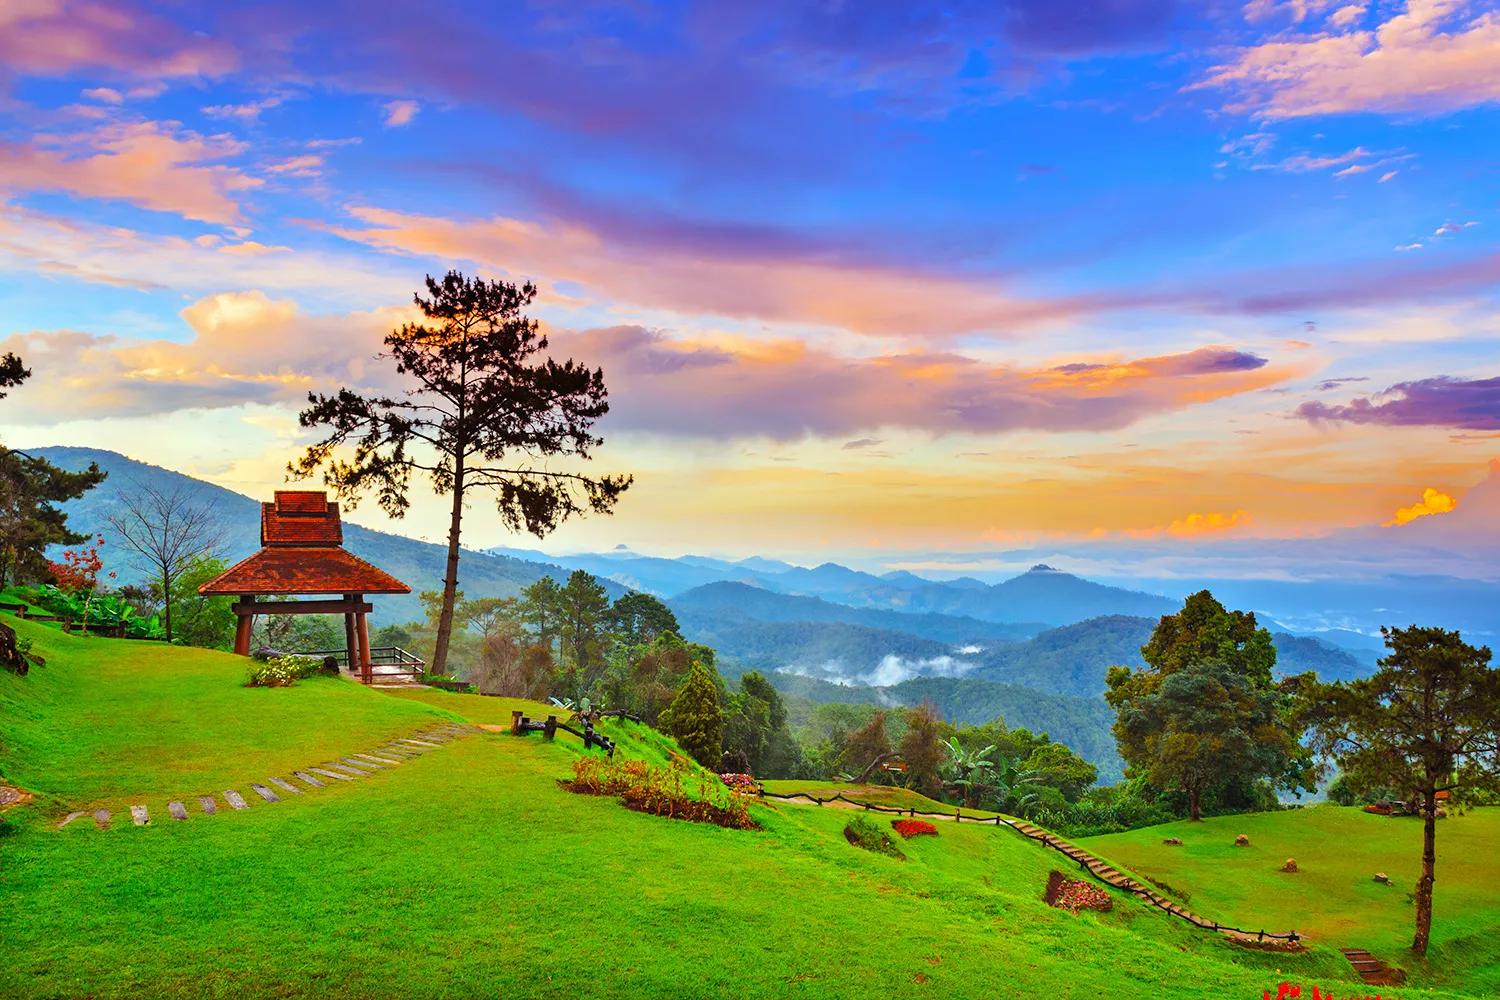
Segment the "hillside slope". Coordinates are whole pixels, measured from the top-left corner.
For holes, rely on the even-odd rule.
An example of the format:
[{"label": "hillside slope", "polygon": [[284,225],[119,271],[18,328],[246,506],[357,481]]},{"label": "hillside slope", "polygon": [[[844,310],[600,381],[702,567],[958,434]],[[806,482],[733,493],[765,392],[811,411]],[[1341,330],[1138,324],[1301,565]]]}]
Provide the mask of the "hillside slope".
[{"label": "hillside slope", "polygon": [[[1254,996],[1289,976],[1350,992],[1352,972],[1323,940],[1306,956],[1269,955],[1243,950],[1120,895],[1111,913],[1071,915],[1039,900],[1049,872],[1073,870],[1060,856],[1005,829],[944,825],[937,836],[901,842],[905,862],[857,850],[841,834],[855,813],[835,808],[753,804],[761,831],[734,831],[633,813],[610,799],[571,795],[556,784],[581,752],[577,741],[476,734],[387,769],[240,811],[98,831],[84,822],[53,831],[58,803],[43,797],[8,814],[0,881],[0,939],[6,946],[6,997],[409,997],[413,996],[680,997],[690,977],[692,995],[738,997],[913,995],[947,998],[1066,996]],[[233,768],[265,738],[251,712],[241,729],[183,752],[180,763],[204,756],[208,769]],[[172,695],[182,715],[221,711],[221,685],[233,676],[227,665],[184,675]],[[102,702],[109,691],[133,704],[149,686],[129,672],[93,674],[81,660],[69,688],[85,700]],[[148,719],[97,739],[100,760],[123,760],[136,739],[169,745],[182,722]],[[493,719],[498,699],[421,693],[387,700],[404,711],[429,712],[429,698],[448,712]],[[38,731],[62,730],[64,706],[32,687],[10,688]],[[661,740],[631,723],[608,723],[624,757],[660,760]],[[43,788],[62,786],[74,760],[33,760],[28,779]],[[300,685],[245,695],[293,703],[319,691]],[[329,707],[323,729],[340,732],[347,712]],[[123,783],[137,773],[127,762],[117,768]]]}]

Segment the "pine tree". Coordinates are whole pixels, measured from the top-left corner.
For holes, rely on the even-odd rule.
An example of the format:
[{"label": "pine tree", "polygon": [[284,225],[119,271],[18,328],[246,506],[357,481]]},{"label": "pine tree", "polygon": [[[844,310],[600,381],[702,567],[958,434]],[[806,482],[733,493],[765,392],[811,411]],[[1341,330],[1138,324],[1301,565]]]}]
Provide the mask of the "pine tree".
[{"label": "pine tree", "polygon": [[711,769],[717,768],[722,752],[722,715],[718,688],[708,670],[700,665],[695,664],[678,695],[658,719],[658,729],[675,737],[682,748],[700,764]]}]

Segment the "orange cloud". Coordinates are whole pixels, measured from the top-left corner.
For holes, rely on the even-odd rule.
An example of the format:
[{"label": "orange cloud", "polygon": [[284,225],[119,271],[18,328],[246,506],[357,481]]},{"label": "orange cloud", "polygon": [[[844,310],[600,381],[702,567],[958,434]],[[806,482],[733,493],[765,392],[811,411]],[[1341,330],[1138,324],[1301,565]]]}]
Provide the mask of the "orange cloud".
[{"label": "orange cloud", "polygon": [[[1500,99],[1500,16],[1490,9],[1465,20],[1474,5],[1456,0],[1409,0],[1403,13],[1392,16],[1375,29],[1311,34],[1272,40],[1246,50],[1232,63],[1216,67],[1199,87],[1232,88],[1241,94],[1228,108],[1233,111],[1254,110],[1269,119],[1354,112],[1449,111]],[[1354,17],[1331,21],[1335,29],[1354,23]]]},{"label": "orange cloud", "polygon": [[1451,512],[1457,507],[1457,500],[1432,488],[1428,488],[1424,491],[1422,499],[1410,507],[1397,509],[1393,520],[1384,523],[1383,527],[1402,526],[1420,517]]},{"label": "orange cloud", "polygon": [[123,200],[147,209],[174,213],[189,219],[224,224],[240,221],[241,211],[233,195],[264,183],[232,167],[214,162],[244,151],[244,145],[223,136],[206,137],[176,128],[175,123],[140,122],[107,126],[87,135],[42,138],[32,143],[0,143],[0,188],[15,192],[34,191],[62,192],[79,197]]},{"label": "orange cloud", "polygon": [[1243,510],[1237,510],[1229,514],[1218,512],[1211,512],[1207,514],[1191,513],[1186,518],[1175,520],[1166,529],[1167,534],[1176,537],[1183,537],[1224,533],[1251,526],[1255,521],[1248,512]]}]

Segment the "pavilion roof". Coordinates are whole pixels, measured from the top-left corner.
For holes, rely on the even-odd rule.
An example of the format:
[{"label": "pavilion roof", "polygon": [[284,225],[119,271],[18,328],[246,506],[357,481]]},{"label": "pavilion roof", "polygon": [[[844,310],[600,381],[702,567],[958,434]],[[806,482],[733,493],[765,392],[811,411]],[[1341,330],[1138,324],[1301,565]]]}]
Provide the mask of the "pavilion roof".
[{"label": "pavilion roof", "polygon": [[342,548],[342,529],[337,502],[329,502],[324,491],[278,491],[274,502],[262,504],[261,519],[262,548],[198,588],[200,595],[305,594],[410,594],[410,587],[377,567]]}]

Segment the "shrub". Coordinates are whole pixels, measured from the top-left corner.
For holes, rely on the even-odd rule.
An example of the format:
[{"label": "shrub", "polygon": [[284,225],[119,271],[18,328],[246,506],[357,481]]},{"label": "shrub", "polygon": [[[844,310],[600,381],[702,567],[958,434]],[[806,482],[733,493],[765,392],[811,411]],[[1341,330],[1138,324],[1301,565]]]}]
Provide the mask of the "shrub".
[{"label": "shrub", "polygon": [[670,705],[658,718],[658,729],[677,738],[680,746],[701,765],[712,768],[719,764],[721,755],[722,712],[720,708],[718,690],[709,671],[700,665],[695,664],[682,688]]},{"label": "shrub", "polygon": [[287,655],[272,657],[263,662],[252,662],[247,671],[246,686],[273,687],[289,686],[297,680],[315,676],[325,672],[324,662],[316,658]]},{"label": "shrub", "polygon": [[892,828],[905,839],[910,839],[915,836],[927,835],[938,836],[938,830],[932,823],[921,820],[908,818],[892,820]]},{"label": "shrub", "polygon": [[729,790],[725,785],[711,782],[711,777],[704,772],[697,772],[699,795],[695,798],[685,791],[683,782],[691,766],[675,761],[665,769],[637,760],[619,760],[590,756],[574,760],[574,780],[559,782],[565,789],[581,794],[618,796],[621,803],[628,808],[658,816],[710,823],[731,829],[756,830],[762,828],[750,816],[747,799]]},{"label": "shrub", "polygon": [[1055,870],[1050,873],[1044,899],[1050,905],[1071,911],[1076,915],[1080,909],[1091,909],[1101,911],[1112,910],[1112,901],[1106,892],[1097,886],[1081,880],[1068,878]]},{"label": "shrub", "polygon": [[856,816],[844,829],[844,836],[853,845],[872,852],[885,855],[903,861],[905,856],[888,834],[864,816]]},{"label": "shrub", "polygon": [[719,777],[731,792],[738,795],[753,796],[758,794],[759,788],[752,774],[746,773],[721,773]]}]

